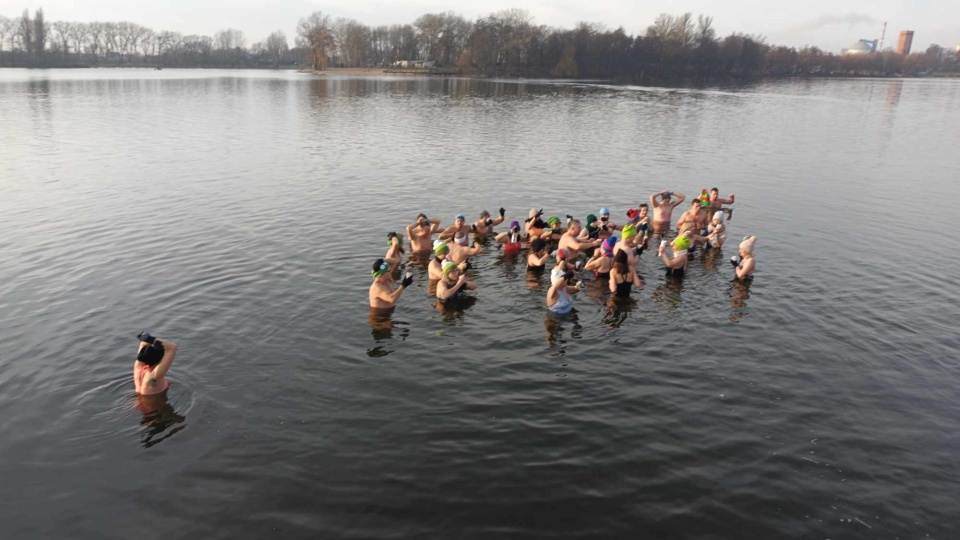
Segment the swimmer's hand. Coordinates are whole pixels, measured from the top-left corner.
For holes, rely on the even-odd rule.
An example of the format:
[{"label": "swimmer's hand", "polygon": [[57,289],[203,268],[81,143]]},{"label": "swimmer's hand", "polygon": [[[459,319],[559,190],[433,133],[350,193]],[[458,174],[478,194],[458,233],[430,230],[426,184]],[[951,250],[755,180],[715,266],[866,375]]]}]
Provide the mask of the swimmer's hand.
[{"label": "swimmer's hand", "polygon": [[731,257],[730,261],[733,267],[739,267],[741,262],[739,256],[734,256],[732,257]]},{"label": "swimmer's hand", "polygon": [[493,220],[489,218],[485,220],[485,223],[487,226],[492,225],[493,221]]},{"label": "swimmer's hand", "polygon": [[465,283],[466,281],[466,276],[464,275],[460,275],[457,282],[459,284]]},{"label": "swimmer's hand", "polygon": [[409,287],[413,282],[414,281],[412,273],[408,272],[407,272],[404,277],[401,283],[401,286],[405,288]]},{"label": "swimmer's hand", "polygon": [[499,209],[499,214],[502,219],[505,215],[505,208],[501,207]]},{"label": "swimmer's hand", "polygon": [[585,287],[585,283],[581,280],[576,283],[576,287],[580,290],[583,290]]}]

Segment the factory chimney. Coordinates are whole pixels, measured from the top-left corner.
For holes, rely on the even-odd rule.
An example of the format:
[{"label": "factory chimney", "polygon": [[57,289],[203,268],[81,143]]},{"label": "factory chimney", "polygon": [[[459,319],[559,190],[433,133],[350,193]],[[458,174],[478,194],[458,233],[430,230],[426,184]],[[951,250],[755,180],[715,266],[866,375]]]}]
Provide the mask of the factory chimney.
[{"label": "factory chimney", "polygon": [[884,41],[886,28],[887,24],[886,20],[883,24],[882,32],[881,35],[877,49],[877,52],[882,52],[883,48]]}]

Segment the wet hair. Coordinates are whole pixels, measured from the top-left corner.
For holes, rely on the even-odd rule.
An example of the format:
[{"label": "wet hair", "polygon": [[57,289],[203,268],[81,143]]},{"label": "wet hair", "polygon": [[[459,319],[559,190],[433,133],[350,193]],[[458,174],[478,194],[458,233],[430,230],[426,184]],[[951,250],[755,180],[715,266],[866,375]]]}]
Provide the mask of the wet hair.
[{"label": "wet hair", "polygon": [[546,245],[545,241],[539,238],[537,238],[531,242],[531,250],[535,253],[540,251],[544,249]]},{"label": "wet hair", "polygon": [[628,257],[626,251],[623,249],[619,250],[614,257],[614,263],[618,272],[624,275],[629,273]]},{"label": "wet hair", "polygon": [[162,343],[156,341],[152,344],[149,344],[144,347],[138,352],[137,359],[140,362],[149,366],[155,366],[160,363],[164,355],[164,349]]},{"label": "wet hair", "polygon": [[648,204],[646,203],[642,203],[638,206],[638,210],[640,208],[649,208]]}]

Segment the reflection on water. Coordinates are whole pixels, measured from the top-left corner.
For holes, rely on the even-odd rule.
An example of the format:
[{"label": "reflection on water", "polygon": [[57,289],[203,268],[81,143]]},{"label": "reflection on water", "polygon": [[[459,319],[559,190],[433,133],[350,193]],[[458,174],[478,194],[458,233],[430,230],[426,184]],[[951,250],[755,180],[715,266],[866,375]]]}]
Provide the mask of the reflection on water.
[{"label": "reflection on water", "polygon": [[140,439],[144,448],[149,448],[167,439],[186,428],[186,417],[177,413],[168,401],[167,391],[160,394],[137,396],[137,408],[142,416],[140,423],[142,428]]},{"label": "reflection on water", "polygon": [[[579,317],[575,307],[569,314],[556,314],[547,310],[545,320],[546,337],[548,345],[555,350],[550,356],[565,356],[569,340],[581,339],[583,328],[580,324]],[[569,338],[564,336],[564,331],[569,331]]]},{"label": "reflection on water", "polygon": [[747,310],[747,301],[750,296],[750,287],[754,280],[743,281],[738,279],[732,279],[729,294],[731,311],[729,318],[730,322],[734,323],[738,323],[749,313]]}]

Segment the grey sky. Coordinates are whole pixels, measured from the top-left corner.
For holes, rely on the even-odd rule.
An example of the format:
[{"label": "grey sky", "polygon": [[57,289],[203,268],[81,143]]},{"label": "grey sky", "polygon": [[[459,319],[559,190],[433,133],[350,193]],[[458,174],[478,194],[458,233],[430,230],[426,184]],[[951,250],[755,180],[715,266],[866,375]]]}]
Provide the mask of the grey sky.
[{"label": "grey sky", "polygon": [[44,0],[27,3],[22,0],[0,0],[0,15],[15,17],[27,8],[43,7],[48,20],[94,21],[130,21],[158,30],[170,30],[188,34],[212,34],[220,29],[233,27],[242,30],[250,43],[261,40],[272,31],[282,29],[292,42],[297,19],[319,9],[332,16],[353,18],[369,25],[408,23],[424,13],[453,11],[471,19],[505,8],[525,8],[538,24],[571,28],[579,21],[598,22],[613,28],[621,25],[630,34],[642,33],[660,12],[676,14],[688,11],[713,16],[716,29],[721,36],[736,31],[765,36],[768,43],[792,46],[813,45],[836,52],[860,38],[870,39],[879,38],[883,20],[888,22],[886,45],[895,45],[897,35],[901,29],[915,30],[914,51],[925,49],[932,42],[952,49],[960,43],[960,2],[945,0],[883,0],[863,1],[841,0],[807,0],[800,2],[771,2],[767,0],[726,0],[720,3],[701,0],[641,2],[637,0],[470,0],[451,1],[431,0],[333,0],[320,2],[307,0],[164,0]]}]

